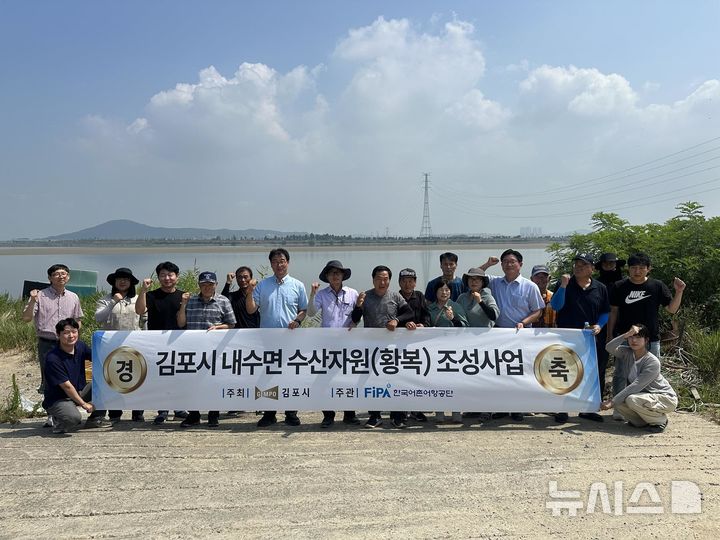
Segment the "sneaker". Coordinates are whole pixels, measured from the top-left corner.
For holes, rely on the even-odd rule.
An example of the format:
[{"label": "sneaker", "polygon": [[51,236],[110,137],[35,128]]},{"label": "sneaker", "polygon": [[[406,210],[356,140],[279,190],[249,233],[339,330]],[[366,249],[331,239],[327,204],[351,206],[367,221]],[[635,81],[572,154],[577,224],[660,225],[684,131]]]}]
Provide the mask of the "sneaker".
[{"label": "sneaker", "polygon": [[511,413],[510,416],[513,421],[519,422],[523,421],[524,416],[523,413]]},{"label": "sneaker", "polygon": [[616,410],[614,410],[612,416],[613,420],[618,421],[625,421],[625,420],[622,414]]},{"label": "sneaker", "polygon": [[267,415],[263,415],[261,419],[257,422],[257,427],[260,428],[268,427],[276,423],[277,419],[275,414],[269,415],[265,414]]},{"label": "sneaker", "polygon": [[156,425],[160,425],[164,423],[167,419],[167,414],[158,414],[155,418],[153,422]]},{"label": "sneaker", "polygon": [[420,412],[412,412],[409,414],[409,418],[415,421],[423,423],[428,421],[427,417],[424,413]]},{"label": "sneaker", "polygon": [[359,425],[361,422],[359,418],[357,417],[355,413],[351,413],[353,414],[345,414],[343,418],[343,423],[351,425]]},{"label": "sneaker", "polygon": [[604,419],[602,415],[598,414],[598,413],[591,412],[589,413],[579,413],[579,417],[585,419],[597,422],[604,422]]},{"label": "sneaker", "polygon": [[100,417],[94,418],[89,418],[85,421],[84,425],[84,429],[92,429],[97,428],[108,427],[112,425],[109,421],[104,418]]},{"label": "sneaker", "polygon": [[324,417],[320,425],[321,428],[328,428],[334,424],[334,415],[324,415]]},{"label": "sneaker", "polygon": [[391,422],[392,427],[399,429],[405,429],[407,426],[405,422],[401,420],[395,419],[394,418]]},{"label": "sneaker", "polygon": [[668,422],[667,421],[663,424],[650,424],[644,428],[649,432],[652,433],[660,433],[664,432],[667,426]]},{"label": "sneaker", "polygon": [[49,415],[43,425],[44,428],[50,428],[54,427],[55,424],[54,419],[53,417]]},{"label": "sneaker", "polygon": [[58,435],[67,433],[66,432],[65,429],[59,426],[53,427],[52,434]]},{"label": "sneaker", "polygon": [[187,428],[200,425],[201,421],[199,416],[191,416],[189,415],[181,422],[180,427],[183,428]]},{"label": "sneaker", "polygon": [[568,421],[569,417],[568,413],[558,413],[554,414],[555,422],[560,423],[565,423]]},{"label": "sneaker", "polygon": [[183,419],[187,418],[189,414],[188,411],[182,410],[177,410],[175,411],[174,412],[174,418],[177,419]]},{"label": "sneaker", "polygon": [[364,425],[365,428],[373,429],[374,428],[379,428],[383,426],[383,422],[381,417],[370,417]]},{"label": "sneaker", "polygon": [[[131,420],[134,422],[140,423],[144,423],[145,419],[143,414],[133,414]],[[121,417],[117,417],[118,422],[120,418]]]},{"label": "sneaker", "polygon": [[293,426],[297,426],[301,425],[301,421],[297,415],[295,414],[286,414],[284,422],[286,425]]},{"label": "sneaker", "polygon": [[208,422],[207,424],[209,428],[215,428],[219,427],[219,418],[217,417],[210,417],[208,418]]}]

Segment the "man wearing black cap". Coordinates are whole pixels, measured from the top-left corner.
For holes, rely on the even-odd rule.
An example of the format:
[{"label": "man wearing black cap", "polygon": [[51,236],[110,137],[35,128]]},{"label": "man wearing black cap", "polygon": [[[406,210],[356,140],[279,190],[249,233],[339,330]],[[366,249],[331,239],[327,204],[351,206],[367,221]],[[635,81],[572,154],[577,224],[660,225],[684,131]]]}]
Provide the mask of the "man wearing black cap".
[{"label": "man wearing black cap", "polygon": [[[573,276],[563,275],[559,286],[556,290],[551,301],[551,306],[557,311],[557,327],[565,328],[588,329],[596,338],[596,348],[604,347],[604,343],[597,343],[597,337],[608,320],[610,309],[608,293],[606,287],[600,282],[592,278],[593,266],[592,256],[588,254],[577,254],[573,259]],[[606,365],[598,365],[600,392],[601,399],[604,384]],[[602,422],[604,417],[596,413],[580,413],[579,417]],[[567,421],[568,417],[567,413],[556,413],[556,421],[561,422]]]},{"label": "man wearing black cap", "polygon": [[595,269],[599,272],[599,276],[597,279],[607,287],[610,295],[612,292],[612,288],[615,283],[623,278],[622,269],[627,262],[623,259],[618,259],[617,255],[611,252],[601,253],[599,260],[595,264]]},{"label": "man wearing black cap", "polygon": [[[613,290],[615,283],[623,279],[622,269],[627,262],[623,259],[619,259],[615,253],[609,252],[601,254],[599,259],[595,264],[595,268],[599,273],[598,280],[606,286],[611,303],[611,313],[612,307]],[[607,366],[609,361],[609,354],[605,346],[597,346],[598,360],[598,364]],[[608,329],[610,326],[610,320],[606,326],[605,326],[597,337],[598,344],[608,343]],[[604,390],[604,380],[601,380],[601,390]]]},{"label": "man wearing black cap", "polygon": [[[321,328],[348,328],[352,325],[351,315],[358,297],[358,291],[342,284],[351,277],[351,269],[343,267],[342,262],[335,260],[330,260],[325,266],[319,276],[319,280],[330,285],[318,291],[320,286],[318,282],[312,283],[311,292],[308,304],[308,316],[313,316],[319,311],[321,315]],[[328,428],[334,423],[335,411],[323,411],[323,419],[320,425],[323,428]],[[360,423],[354,411],[344,411],[343,423],[356,425]]]},{"label": "man wearing black cap", "polygon": [[[192,298],[189,292],[183,292],[180,308],[177,313],[177,321],[178,327],[188,330],[226,330],[235,327],[236,319],[230,302],[225,296],[216,294],[217,278],[214,272],[205,271],[199,274],[198,281],[200,293]],[[189,411],[187,418],[180,424],[184,428],[200,424],[200,411]],[[208,427],[219,427],[219,411],[208,411]]]}]

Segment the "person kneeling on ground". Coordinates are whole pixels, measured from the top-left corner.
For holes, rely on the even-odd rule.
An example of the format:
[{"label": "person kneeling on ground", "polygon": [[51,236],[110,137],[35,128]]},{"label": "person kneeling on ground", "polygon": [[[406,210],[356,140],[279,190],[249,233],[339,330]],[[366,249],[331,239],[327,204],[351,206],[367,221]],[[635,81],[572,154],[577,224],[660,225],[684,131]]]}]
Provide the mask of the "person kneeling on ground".
[{"label": "person kneeling on ground", "polygon": [[[616,361],[622,363],[627,377],[627,386],[610,400],[604,401],[601,405],[601,410],[607,410],[613,407],[622,414],[629,423],[636,427],[646,427],[650,432],[663,432],[668,424],[666,413],[674,411],[678,403],[677,394],[660,372],[660,360],[648,350],[650,339],[650,333],[646,325],[636,324],[623,334],[610,341],[607,345],[607,351],[615,357]],[[627,339],[627,346],[623,343]]]},{"label": "person kneeling on ground", "polygon": [[93,417],[94,405],[85,399],[90,399],[91,385],[86,380],[85,361],[92,359],[90,348],[83,342],[79,340],[79,324],[74,318],[66,318],[58,322],[55,327],[59,344],[48,352],[44,368],[46,385],[44,391],[44,399],[42,405],[53,420],[53,433],[58,434],[77,429],[83,419],[77,407],[80,407],[91,414],[84,427],[103,427],[111,425],[101,417]]}]

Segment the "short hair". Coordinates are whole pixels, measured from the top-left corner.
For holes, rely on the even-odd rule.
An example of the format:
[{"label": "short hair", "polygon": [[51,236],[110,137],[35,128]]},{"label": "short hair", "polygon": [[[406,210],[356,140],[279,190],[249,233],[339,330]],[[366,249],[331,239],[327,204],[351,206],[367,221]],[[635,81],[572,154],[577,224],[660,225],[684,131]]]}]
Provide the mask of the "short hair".
[{"label": "short hair", "polygon": [[160,271],[164,270],[171,273],[179,274],[180,271],[177,265],[169,261],[164,261],[166,262],[162,262],[156,266],[155,272],[159,277]]},{"label": "short hair", "polygon": [[241,266],[236,269],[236,276],[244,271],[247,271],[250,275],[251,279],[253,276],[253,272],[251,268],[247,266]]},{"label": "short hair", "polygon": [[387,272],[389,278],[392,278],[392,271],[387,266],[381,265],[377,265],[372,271],[372,278],[375,278],[377,273],[383,272]]},{"label": "short hair", "polygon": [[63,270],[67,272],[68,273],[70,273],[70,269],[65,265],[63,264],[54,264],[48,268],[47,273],[49,277],[58,270]]},{"label": "short hair", "polygon": [[272,263],[272,259],[276,256],[283,255],[289,263],[290,257],[289,253],[286,249],[282,248],[275,248],[270,251],[269,255],[269,259]]},{"label": "short hair", "polygon": [[441,254],[439,258],[441,263],[445,260],[449,260],[449,261],[457,263],[458,261],[458,256],[454,253],[450,252],[446,252]]},{"label": "short hair", "polygon": [[638,332],[636,335],[643,338],[650,339],[650,332],[647,326],[641,323],[636,323],[631,326],[635,326],[638,328]]},{"label": "short hair", "polygon": [[512,255],[521,263],[523,262],[523,258],[522,254],[518,251],[511,249],[507,249],[502,253],[500,257],[500,261],[502,262],[505,257]]},{"label": "short hair", "polygon": [[450,290],[450,285],[445,281],[441,279],[436,282],[433,287],[433,292],[437,293],[438,290],[444,286],[447,286]]},{"label": "short hair", "polygon": [[71,326],[71,327],[79,330],[80,326],[78,322],[73,318],[67,318],[59,321],[55,326],[55,330],[57,335],[61,334],[63,330],[64,330],[66,326]]},{"label": "short hair", "polygon": [[638,252],[628,257],[628,266],[642,266],[651,267],[651,261],[650,256],[642,252]]}]

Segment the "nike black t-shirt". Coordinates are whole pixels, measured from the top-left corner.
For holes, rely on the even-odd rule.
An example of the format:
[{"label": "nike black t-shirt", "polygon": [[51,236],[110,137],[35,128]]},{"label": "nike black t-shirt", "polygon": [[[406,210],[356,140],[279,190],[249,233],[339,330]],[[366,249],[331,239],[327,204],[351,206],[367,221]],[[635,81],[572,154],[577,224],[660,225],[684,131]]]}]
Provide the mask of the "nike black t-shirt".
[{"label": "nike black t-shirt", "polygon": [[626,332],[633,324],[642,323],[648,327],[651,337],[651,341],[659,341],[658,312],[660,306],[668,306],[672,299],[672,295],[668,287],[663,282],[649,277],[643,284],[634,284],[628,277],[615,283],[611,293],[610,305],[618,307],[618,316],[615,328],[615,336]]}]

